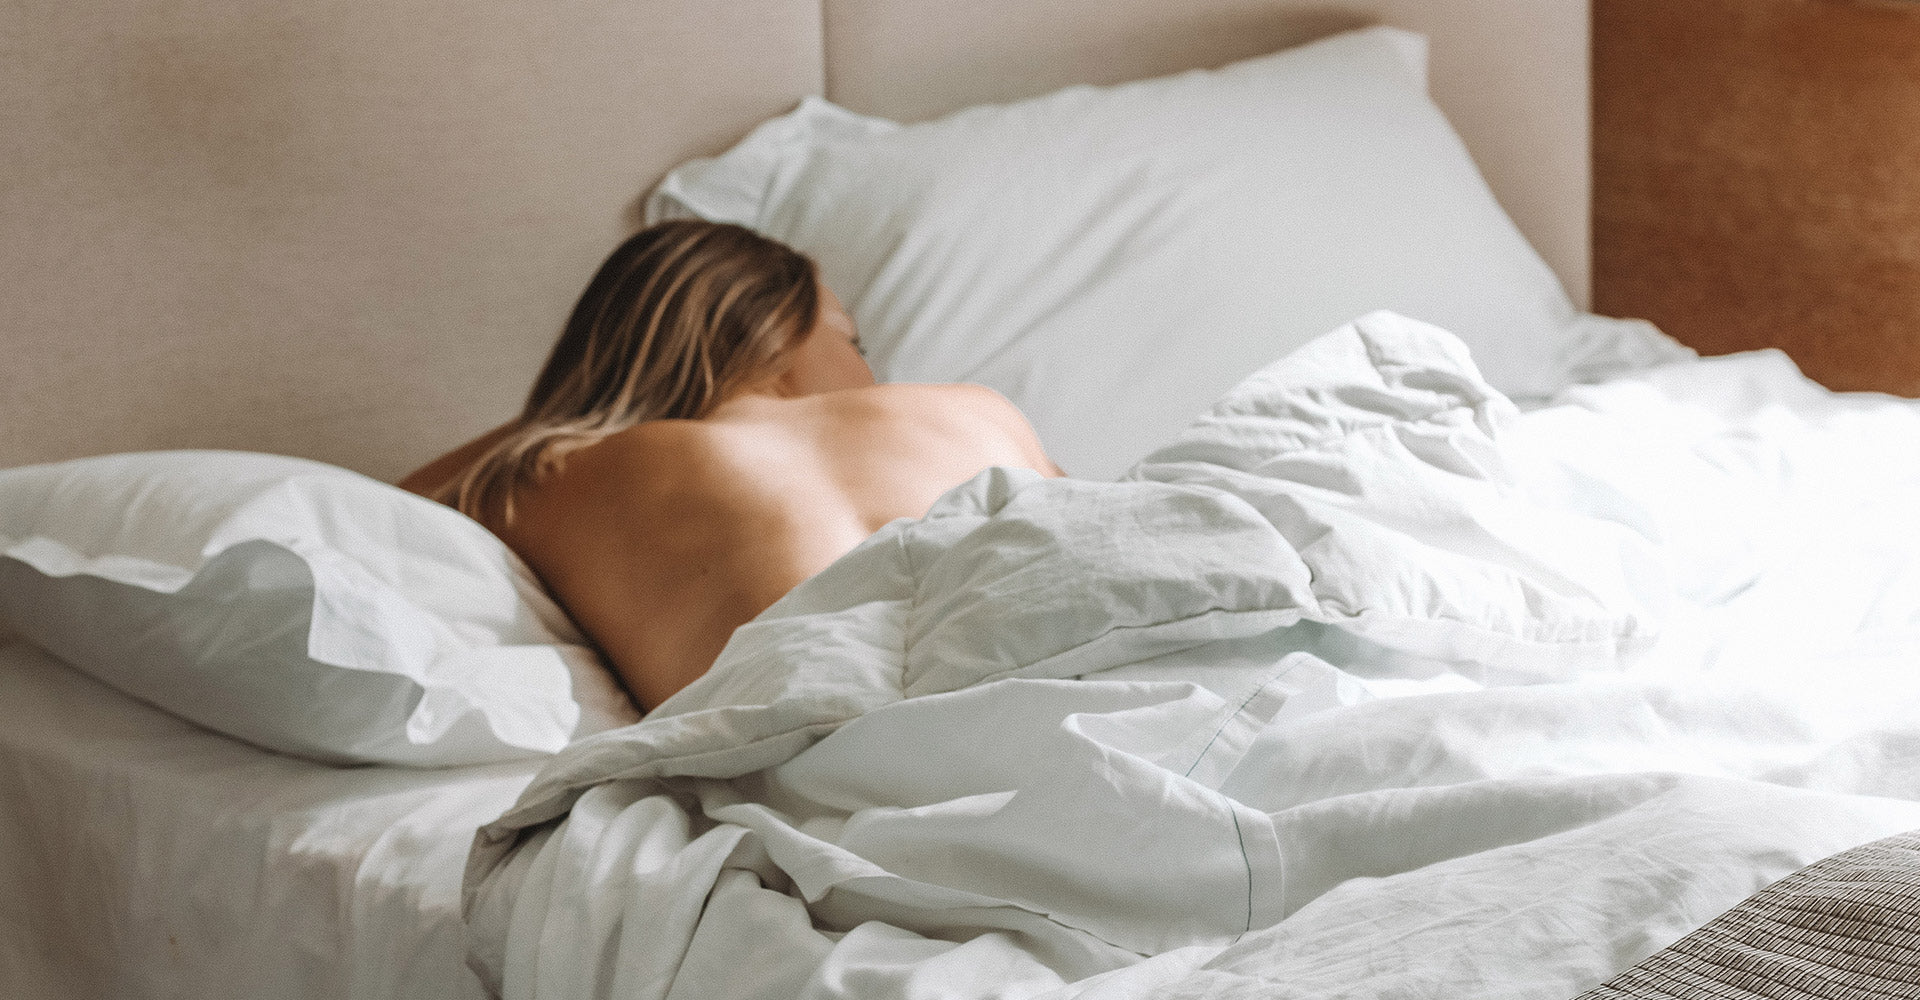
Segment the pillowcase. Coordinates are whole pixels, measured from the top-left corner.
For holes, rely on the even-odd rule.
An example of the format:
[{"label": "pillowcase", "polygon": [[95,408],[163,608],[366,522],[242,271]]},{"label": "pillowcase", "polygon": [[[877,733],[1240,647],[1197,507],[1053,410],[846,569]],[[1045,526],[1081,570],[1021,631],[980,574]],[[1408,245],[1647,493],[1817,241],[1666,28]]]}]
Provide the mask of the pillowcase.
[{"label": "pillowcase", "polygon": [[489,762],[553,753],[578,736],[638,720],[638,714],[602,663],[522,563],[484,527],[449,508],[344,469],[289,457],[231,452],[152,452],[0,470],[0,625],[114,687],[201,725],[273,750],[326,762],[440,766]]},{"label": "pillowcase", "polygon": [[1388,309],[1445,327],[1465,339],[1491,383],[1513,395],[1543,396],[1569,383],[1685,353],[1647,325],[1578,314],[1551,271],[1499,207],[1458,137],[1425,92],[1425,39],[1404,31],[1375,27],[1215,69],[1108,87],[1079,86],[1018,103],[974,107],[931,122],[903,126],[810,98],[717,158],[690,162],[670,173],[646,201],[648,222],[687,215],[740,223],[808,252],[853,315],[878,376],[891,381],[975,381],[994,388],[1023,408],[1055,460],[1074,475],[1109,479],[1165,441],[1244,376],[1308,340],[1372,310]]}]

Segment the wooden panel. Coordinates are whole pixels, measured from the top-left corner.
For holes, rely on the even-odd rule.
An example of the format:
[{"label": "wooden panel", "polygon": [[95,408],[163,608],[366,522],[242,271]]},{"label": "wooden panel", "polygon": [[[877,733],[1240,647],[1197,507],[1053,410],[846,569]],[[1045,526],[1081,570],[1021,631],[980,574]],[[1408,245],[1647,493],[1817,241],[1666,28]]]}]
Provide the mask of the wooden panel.
[{"label": "wooden panel", "polygon": [[1576,304],[1587,304],[1589,271],[1588,10],[1585,0],[1381,0],[1335,3],[1322,0],[1082,0],[1074,3],[1021,0],[825,0],[828,97],[856,110],[910,120],[931,117],[969,104],[1031,96],[1071,83],[1112,83],[1253,56],[1345,29],[1381,22],[1421,32],[1431,39],[1431,92],[1464,139],[1501,203],[1559,276]]},{"label": "wooden panel", "polygon": [[1707,354],[1775,345],[1787,351],[1813,377],[1834,388],[1920,393],[1920,3],[1868,0],[1594,0],[1594,302],[1598,312],[1644,317]]}]

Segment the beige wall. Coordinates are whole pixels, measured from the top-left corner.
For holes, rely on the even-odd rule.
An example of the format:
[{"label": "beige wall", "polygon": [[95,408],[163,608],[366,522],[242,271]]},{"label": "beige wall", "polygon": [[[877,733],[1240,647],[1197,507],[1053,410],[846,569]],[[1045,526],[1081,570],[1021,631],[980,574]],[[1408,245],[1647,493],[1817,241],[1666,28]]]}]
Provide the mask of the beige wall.
[{"label": "beige wall", "polygon": [[93,0],[77,4],[19,1],[0,6],[0,275],[0,394],[0,464],[85,453],[160,447],[231,447],[300,453],[387,476],[514,409],[584,277],[622,234],[639,191],[683,155],[720,149],[820,84],[819,15],[813,0],[473,2],[469,0]]}]

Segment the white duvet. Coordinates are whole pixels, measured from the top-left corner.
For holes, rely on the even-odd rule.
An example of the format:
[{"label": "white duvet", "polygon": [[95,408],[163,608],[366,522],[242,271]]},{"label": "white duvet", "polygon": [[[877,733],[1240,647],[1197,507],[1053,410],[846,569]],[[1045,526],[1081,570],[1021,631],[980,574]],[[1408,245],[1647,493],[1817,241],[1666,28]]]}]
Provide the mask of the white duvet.
[{"label": "white duvet", "polygon": [[1439,329],[1378,313],[1320,339],[1246,381],[1181,437],[1113,484],[994,470],[953,491],[924,520],[896,522],[740,630],[711,672],[637,725],[576,743],[475,843],[466,880],[475,969],[508,997],[1567,997],[1600,982],[1780,876],[1832,852],[1920,824],[1920,410],[1889,398],[1826,394],[1773,353],[1685,363],[1566,395],[1524,415],[1482,382],[1459,342]]}]

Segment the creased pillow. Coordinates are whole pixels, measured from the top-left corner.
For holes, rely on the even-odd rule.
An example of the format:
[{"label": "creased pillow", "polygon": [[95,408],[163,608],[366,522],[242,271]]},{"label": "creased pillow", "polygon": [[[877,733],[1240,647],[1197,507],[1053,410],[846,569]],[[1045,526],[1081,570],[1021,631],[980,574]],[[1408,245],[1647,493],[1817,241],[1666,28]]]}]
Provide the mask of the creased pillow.
[{"label": "creased pillow", "polygon": [[995,388],[1024,409],[1056,461],[1076,476],[1109,479],[1168,439],[1239,379],[1313,337],[1372,310],[1388,309],[1456,331],[1494,385],[1514,396],[1533,396],[1686,353],[1647,324],[1581,314],[1495,200],[1457,135],[1425,92],[1425,39],[1397,29],[1371,28],[1211,70],[1107,87],[1078,86],[1017,103],[972,107],[931,122],[903,125],[809,98],[717,158],[690,162],[669,174],[647,200],[648,221],[688,215],[743,224],[809,252],[854,316],[878,374],[888,381],[976,381]]},{"label": "creased pillow", "polygon": [[201,725],[277,751],[327,762],[441,766],[489,762],[555,752],[578,736],[638,720],[634,708],[575,628],[510,551],[486,529],[451,509],[347,470],[302,459],[236,452],[151,452],[0,470],[0,625],[114,687]]}]

